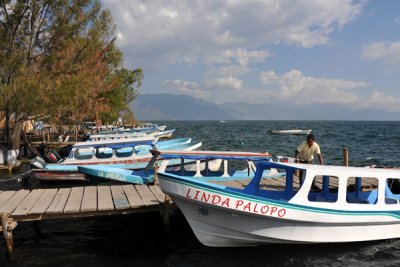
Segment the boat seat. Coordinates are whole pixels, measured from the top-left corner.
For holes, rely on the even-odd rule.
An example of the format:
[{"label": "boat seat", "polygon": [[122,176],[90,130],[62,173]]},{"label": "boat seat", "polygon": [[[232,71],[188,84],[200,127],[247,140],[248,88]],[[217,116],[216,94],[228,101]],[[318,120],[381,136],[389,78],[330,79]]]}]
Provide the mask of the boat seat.
[{"label": "boat seat", "polygon": [[388,204],[399,204],[399,200],[394,198],[386,197],[385,198],[385,203]]},{"label": "boat seat", "polygon": [[314,201],[317,202],[328,202],[333,203],[336,202],[328,198],[324,197],[320,195],[316,195]]},{"label": "boat seat", "polygon": [[368,200],[356,198],[349,197],[345,200],[349,203],[367,204],[370,204]]},{"label": "boat seat", "polygon": [[371,191],[367,199],[367,201],[371,204],[376,204],[378,196],[378,190],[375,189]]}]

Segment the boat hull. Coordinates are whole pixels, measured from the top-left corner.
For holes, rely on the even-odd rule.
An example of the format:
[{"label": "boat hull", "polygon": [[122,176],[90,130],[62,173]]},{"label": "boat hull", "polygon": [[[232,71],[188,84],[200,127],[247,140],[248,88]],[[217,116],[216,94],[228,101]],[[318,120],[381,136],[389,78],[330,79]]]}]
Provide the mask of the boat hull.
[{"label": "boat hull", "polygon": [[183,213],[199,241],[205,245],[217,247],[248,246],[254,246],[268,244],[299,244],[322,243],[354,242],[400,238],[400,221],[398,212],[366,212],[333,210],[309,207],[278,201],[271,201],[242,194],[237,195],[221,186],[209,186],[205,183],[197,182],[193,183],[182,180],[174,180],[159,173],[159,180],[162,190],[171,197]]},{"label": "boat hull", "polygon": [[116,168],[110,168],[112,167],[101,165],[103,166],[78,166],[78,171],[86,175],[87,176],[102,179],[122,182],[134,184],[145,184],[153,182],[154,174],[150,174],[146,175],[143,171],[139,171],[135,172],[134,171]]},{"label": "boat hull", "polygon": [[312,130],[310,129],[308,130],[271,130],[270,133],[273,134],[281,134],[298,135],[306,135],[310,134]]},{"label": "boat hull", "polygon": [[80,173],[76,171],[65,170],[64,172],[63,170],[57,171],[52,171],[44,169],[32,169],[32,174],[37,180],[42,181],[87,181],[87,179],[84,174]]}]

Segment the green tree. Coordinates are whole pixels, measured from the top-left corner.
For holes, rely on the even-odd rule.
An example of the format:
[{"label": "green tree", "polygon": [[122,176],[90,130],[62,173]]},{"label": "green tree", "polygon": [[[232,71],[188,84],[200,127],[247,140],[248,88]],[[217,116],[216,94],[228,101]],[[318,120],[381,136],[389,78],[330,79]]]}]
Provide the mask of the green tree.
[{"label": "green tree", "polygon": [[141,86],[141,82],[143,78],[143,73],[142,69],[136,69],[132,71],[124,68],[120,69],[116,69],[110,76],[111,80],[116,80],[117,86],[113,87],[113,89],[102,94],[101,95],[103,98],[107,107],[109,107],[108,112],[100,112],[100,119],[106,123],[110,123],[117,120],[119,117],[123,116],[125,120],[129,118],[129,119],[133,120],[133,114],[128,104],[135,100],[138,92],[137,89]]},{"label": "green tree", "polygon": [[98,1],[90,0],[71,1],[61,0],[0,0],[0,110],[5,111],[6,121],[7,150],[18,150],[22,123],[29,118],[49,116],[52,123],[61,123],[67,119],[77,123],[88,117],[92,117],[99,112],[112,113],[124,109],[124,104],[118,101],[124,101],[134,98],[136,93],[135,86],[140,86],[143,75],[140,69],[133,71],[122,69],[122,53],[114,46],[114,25],[109,11],[102,9]]}]

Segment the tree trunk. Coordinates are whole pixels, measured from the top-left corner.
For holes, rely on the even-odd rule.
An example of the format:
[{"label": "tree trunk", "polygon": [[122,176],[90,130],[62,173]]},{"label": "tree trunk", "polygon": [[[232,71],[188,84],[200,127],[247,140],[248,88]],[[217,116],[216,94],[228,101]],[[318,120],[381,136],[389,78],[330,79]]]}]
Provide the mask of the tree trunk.
[{"label": "tree trunk", "polygon": [[6,122],[6,137],[7,141],[6,154],[5,160],[7,164],[16,164],[17,162],[17,157],[19,153],[20,137],[22,129],[23,123],[22,121],[18,120],[17,116],[15,116],[14,121],[14,127],[12,127],[12,122],[11,115],[8,108],[5,112]]},{"label": "tree trunk", "polygon": [[8,108],[6,108],[5,113],[5,125],[6,135],[7,145],[6,149],[8,150],[12,149],[12,143],[11,126],[11,116],[10,112]]},{"label": "tree trunk", "polygon": [[19,150],[20,144],[21,133],[22,131],[23,121],[21,120],[16,120],[16,122],[15,122],[12,134],[12,145],[11,149],[18,150]]}]

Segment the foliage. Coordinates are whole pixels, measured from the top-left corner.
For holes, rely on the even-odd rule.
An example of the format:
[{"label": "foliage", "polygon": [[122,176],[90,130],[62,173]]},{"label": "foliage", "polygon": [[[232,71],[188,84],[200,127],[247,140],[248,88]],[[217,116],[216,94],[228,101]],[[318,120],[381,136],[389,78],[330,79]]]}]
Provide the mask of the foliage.
[{"label": "foliage", "polygon": [[99,95],[105,100],[106,106],[111,107],[112,112],[103,112],[99,114],[103,122],[110,123],[117,120],[121,115],[124,115],[124,120],[133,120],[133,115],[129,107],[129,103],[133,101],[137,94],[137,88],[141,86],[141,82],[143,78],[143,72],[140,68],[132,71],[125,69],[118,69],[110,75],[110,79],[117,81],[118,86],[116,86],[111,90],[105,92]]},{"label": "foliage", "polygon": [[28,118],[45,116],[51,118],[51,122],[60,124],[67,120],[77,123],[81,122],[84,118],[93,117],[98,113],[105,114],[112,114],[110,120],[117,116],[119,112],[126,110],[128,101],[134,99],[143,77],[142,70],[139,69],[132,71],[121,68],[122,60],[122,54],[115,46],[113,37],[115,28],[109,11],[102,9],[98,1],[90,0],[71,1],[63,0],[0,0],[0,110],[5,110],[8,117],[6,129],[9,141],[14,148],[18,148],[19,133],[12,131],[10,116],[14,113],[16,120],[16,124],[21,123]]}]

